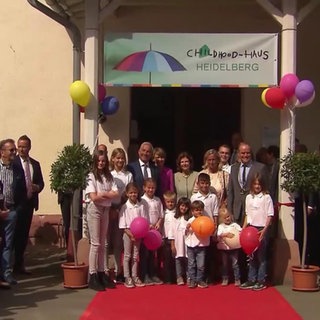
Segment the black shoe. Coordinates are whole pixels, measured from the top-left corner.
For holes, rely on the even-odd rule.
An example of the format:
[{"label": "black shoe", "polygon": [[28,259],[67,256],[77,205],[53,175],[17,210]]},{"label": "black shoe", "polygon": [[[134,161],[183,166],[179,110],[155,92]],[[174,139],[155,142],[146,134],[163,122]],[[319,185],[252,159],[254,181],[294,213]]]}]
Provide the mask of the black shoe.
[{"label": "black shoe", "polygon": [[105,272],[98,272],[98,276],[100,283],[105,287],[103,288],[108,288],[113,289],[117,286],[116,285]]},{"label": "black shoe", "polygon": [[4,281],[8,283],[10,284],[8,285],[16,285],[18,283],[16,279],[10,274],[9,274],[5,276],[4,277]]},{"label": "black shoe", "polygon": [[239,286],[240,289],[245,290],[249,289],[253,289],[254,285],[255,287],[255,282],[253,281],[248,281],[244,283]]},{"label": "black shoe", "polygon": [[94,274],[90,274],[90,276],[88,286],[89,288],[94,290],[97,291],[105,291],[105,287],[104,286],[99,280],[97,273],[92,273]]},{"label": "black shoe", "polygon": [[116,283],[121,283],[119,284],[124,283],[125,283],[125,279],[123,275],[122,274],[118,274],[116,277]]},{"label": "black shoe", "polygon": [[0,289],[10,289],[11,287],[9,283],[5,281],[0,280]]}]

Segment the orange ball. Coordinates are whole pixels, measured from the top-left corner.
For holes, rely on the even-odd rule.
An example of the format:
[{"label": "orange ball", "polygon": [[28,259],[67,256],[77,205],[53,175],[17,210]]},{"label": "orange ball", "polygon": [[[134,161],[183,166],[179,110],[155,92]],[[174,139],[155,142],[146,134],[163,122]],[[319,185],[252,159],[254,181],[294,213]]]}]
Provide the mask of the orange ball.
[{"label": "orange ball", "polygon": [[215,224],[214,224],[213,220],[206,216],[199,216],[191,223],[191,227],[193,231],[197,236],[201,238],[210,236],[211,235],[212,235],[216,228]]}]

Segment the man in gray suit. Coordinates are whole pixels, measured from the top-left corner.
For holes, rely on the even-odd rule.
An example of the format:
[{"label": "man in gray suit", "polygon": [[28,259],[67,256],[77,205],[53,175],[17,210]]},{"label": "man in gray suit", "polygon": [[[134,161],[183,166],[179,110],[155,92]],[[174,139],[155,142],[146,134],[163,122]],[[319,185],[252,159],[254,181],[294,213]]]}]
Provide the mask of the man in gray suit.
[{"label": "man in gray suit", "polygon": [[263,164],[252,160],[252,154],[251,147],[247,143],[243,142],[239,144],[238,153],[240,162],[236,163],[232,165],[229,180],[228,190],[227,205],[228,210],[233,214],[235,222],[241,225],[244,223],[245,210],[244,206],[245,202],[245,198],[250,191],[250,187],[252,180],[256,174],[260,173],[267,186],[268,184],[268,172],[267,167]]}]

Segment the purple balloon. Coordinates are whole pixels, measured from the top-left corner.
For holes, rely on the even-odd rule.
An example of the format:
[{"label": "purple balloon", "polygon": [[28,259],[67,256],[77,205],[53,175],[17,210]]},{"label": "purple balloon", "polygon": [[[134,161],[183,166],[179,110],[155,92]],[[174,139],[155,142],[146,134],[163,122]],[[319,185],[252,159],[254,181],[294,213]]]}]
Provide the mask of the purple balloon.
[{"label": "purple balloon", "polygon": [[106,89],[104,85],[103,84],[99,84],[98,87],[98,98],[100,103],[102,102],[106,95]]},{"label": "purple balloon", "polygon": [[299,83],[299,79],[295,74],[289,73],[283,76],[280,81],[280,87],[284,94],[287,99],[291,98],[295,93],[295,89],[298,83]]},{"label": "purple balloon", "polygon": [[131,222],[130,226],[130,230],[134,237],[138,239],[143,238],[145,237],[148,232],[149,228],[149,225],[148,220],[142,217],[137,217]]},{"label": "purple balloon", "polygon": [[308,80],[301,80],[297,85],[295,90],[295,94],[300,103],[302,103],[310,99],[313,95],[315,90],[312,82]]},{"label": "purple balloon", "polygon": [[143,240],[144,244],[148,250],[156,250],[161,246],[162,240],[162,236],[160,232],[154,229],[150,230],[149,230]]}]

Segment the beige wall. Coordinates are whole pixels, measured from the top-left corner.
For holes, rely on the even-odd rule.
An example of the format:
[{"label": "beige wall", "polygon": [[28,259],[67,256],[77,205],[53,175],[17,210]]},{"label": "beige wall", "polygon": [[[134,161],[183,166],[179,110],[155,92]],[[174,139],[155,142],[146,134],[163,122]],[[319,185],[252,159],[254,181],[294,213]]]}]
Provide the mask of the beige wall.
[{"label": "beige wall", "polygon": [[[64,145],[71,143],[72,135],[72,107],[68,89],[72,81],[72,44],[65,29],[29,5],[27,1],[13,0],[4,2],[0,7],[0,23],[2,30],[0,34],[1,56],[0,91],[2,112],[7,116],[0,126],[0,138],[11,137],[16,139],[23,134],[29,135],[33,142],[32,155],[41,162],[46,184],[40,198],[40,213],[54,213],[59,212],[55,195],[50,192],[49,179],[50,166]],[[120,9],[115,16],[107,17],[103,26],[104,32],[131,32],[279,32],[281,27],[253,0],[253,5],[225,5],[202,7],[197,5],[178,7],[173,6],[161,7],[133,7]],[[262,142],[262,131],[264,126],[279,127],[279,111],[269,109],[262,105],[260,98],[262,89],[243,89],[242,102],[242,124],[244,137],[252,144],[254,149],[258,149]],[[311,79],[318,89],[320,80],[318,76],[320,62],[318,58],[319,38],[315,36],[320,15],[320,9],[318,8],[299,25],[298,40],[297,74],[302,78]],[[117,96],[120,101],[120,109],[118,113],[108,117],[107,121],[99,127],[99,142],[107,144],[110,150],[116,147],[128,148],[129,138],[130,88],[107,88],[107,94]],[[320,141],[320,133],[317,129],[319,119],[318,96],[313,104],[297,112],[297,136],[312,150],[317,148]]]},{"label": "beige wall", "polygon": [[68,87],[72,81],[72,47],[71,42],[64,28],[30,6],[27,1],[13,0],[0,4],[0,20],[1,30],[0,34],[1,56],[0,89],[2,120],[0,128],[0,139],[9,137],[16,140],[23,134],[27,134],[32,140],[31,156],[40,161],[44,176],[46,185],[40,197],[40,206],[39,213],[58,213],[57,198],[50,190],[49,183],[50,165],[56,157],[57,153],[66,144],[70,144],[72,137],[71,125],[72,107],[68,91]]}]

